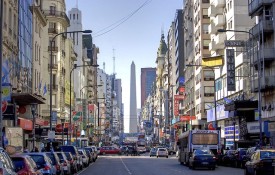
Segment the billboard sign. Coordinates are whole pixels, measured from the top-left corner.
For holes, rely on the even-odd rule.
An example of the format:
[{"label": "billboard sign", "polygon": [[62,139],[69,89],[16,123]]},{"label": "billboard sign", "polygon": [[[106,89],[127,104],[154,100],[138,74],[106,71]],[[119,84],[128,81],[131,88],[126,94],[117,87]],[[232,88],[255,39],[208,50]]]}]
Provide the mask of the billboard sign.
[{"label": "billboard sign", "polygon": [[234,91],[236,90],[235,73],[235,56],[234,49],[226,49],[226,54],[227,70],[227,90],[230,91]]},{"label": "billboard sign", "polygon": [[224,43],[226,47],[245,47],[245,41],[241,40],[225,40]]}]

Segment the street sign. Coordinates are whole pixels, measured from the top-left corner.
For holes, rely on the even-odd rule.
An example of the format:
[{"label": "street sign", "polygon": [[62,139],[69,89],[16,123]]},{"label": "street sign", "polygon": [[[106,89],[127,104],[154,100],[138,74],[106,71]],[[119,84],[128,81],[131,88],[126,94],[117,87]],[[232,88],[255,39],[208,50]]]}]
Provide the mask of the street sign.
[{"label": "street sign", "polygon": [[51,140],[55,139],[55,131],[48,131],[48,139],[52,139]]},{"label": "street sign", "polygon": [[245,45],[245,41],[241,40],[225,40],[224,42],[226,47],[244,47]]},{"label": "street sign", "polygon": [[227,70],[227,91],[234,91],[236,90],[235,73],[235,50],[233,49],[226,49],[226,54]]}]

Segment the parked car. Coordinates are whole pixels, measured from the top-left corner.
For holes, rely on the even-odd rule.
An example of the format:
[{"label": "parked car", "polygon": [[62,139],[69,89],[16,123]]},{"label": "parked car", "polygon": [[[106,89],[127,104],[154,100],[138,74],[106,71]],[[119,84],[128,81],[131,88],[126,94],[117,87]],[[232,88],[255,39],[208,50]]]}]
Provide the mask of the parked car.
[{"label": "parked car", "polygon": [[73,155],[69,152],[64,152],[65,156],[66,154],[67,159],[70,163],[71,171],[73,173],[77,173],[78,171],[77,166],[77,162],[78,161],[74,160]]},{"label": "parked car", "polygon": [[234,160],[235,165],[233,166],[237,167],[237,168],[242,166],[243,158],[246,153],[247,149],[248,148],[239,148],[235,151],[234,156],[235,162]]},{"label": "parked car", "polygon": [[24,175],[28,174],[35,175],[42,175],[42,174],[38,169],[35,163],[31,157],[27,155],[23,155],[17,154],[11,156],[11,159],[15,167],[15,170],[18,175]]},{"label": "parked car", "polygon": [[256,150],[258,148],[254,147],[250,147],[252,148],[248,148],[245,155],[243,156],[242,161],[241,167],[244,168],[245,168],[245,166],[246,162],[250,159],[252,155]]},{"label": "parked car", "polygon": [[156,148],[151,148],[149,155],[150,157],[155,156],[156,156],[157,150]]},{"label": "parked car", "polygon": [[216,166],[216,160],[214,155],[211,151],[207,150],[199,150],[199,149],[194,151],[189,159],[189,168],[194,169],[198,167],[205,167],[209,169],[215,170]]},{"label": "parked car", "polygon": [[46,154],[47,153],[32,152],[34,153],[24,153],[25,155],[29,155],[34,161],[36,163],[37,167],[43,175],[55,175],[56,173],[56,168],[52,165],[52,161],[50,159]]},{"label": "parked car", "polygon": [[93,150],[95,154],[97,160],[99,153],[100,155],[100,150],[95,146],[90,146]]},{"label": "parked car", "polygon": [[160,157],[164,157],[168,158],[168,150],[165,148],[157,148],[156,156],[157,158]]},{"label": "parked car", "polygon": [[95,162],[97,158],[97,154],[95,150],[94,152],[94,149],[91,147],[85,147],[84,149],[87,151],[89,151],[90,158],[90,162]]},{"label": "parked car", "polygon": [[84,166],[85,167],[89,166],[89,158],[85,150],[86,149],[78,149],[78,153],[82,156],[82,158]]},{"label": "parked car", "polygon": [[64,174],[70,175],[71,173],[71,168],[70,163],[66,156],[64,152],[56,152],[56,153],[60,160]]},{"label": "parked car", "polygon": [[222,164],[226,166],[228,165],[233,166],[235,161],[235,150],[227,150],[222,158]]},{"label": "parked car", "polygon": [[75,161],[76,159],[77,163],[77,167],[79,171],[80,170],[83,169],[82,160],[82,156],[80,156],[78,152],[76,147],[75,146],[67,145],[65,146],[60,146],[61,151],[66,152],[70,152],[73,156]]},{"label": "parked car", "polygon": [[101,155],[110,154],[121,154],[121,153],[120,149],[116,148],[112,146],[103,146],[102,148],[101,146],[100,153]]},{"label": "parked car", "polygon": [[18,174],[16,173],[14,165],[10,157],[7,153],[3,148],[0,148],[0,172],[4,175],[14,175]]},{"label": "parked car", "polygon": [[56,174],[59,175],[63,175],[64,173],[62,166],[62,164],[56,152],[46,152],[46,154],[51,160],[53,164],[51,165],[54,165],[56,168]]},{"label": "parked car", "polygon": [[275,150],[273,149],[269,149],[271,150],[256,150],[255,153],[253,153],[250,159],[246,162],[245,167],[245,175],[261,175],[259,174],[266,175],[273,175],[274,173],[274,166],[272,166],[273,162],[275,162]]}]

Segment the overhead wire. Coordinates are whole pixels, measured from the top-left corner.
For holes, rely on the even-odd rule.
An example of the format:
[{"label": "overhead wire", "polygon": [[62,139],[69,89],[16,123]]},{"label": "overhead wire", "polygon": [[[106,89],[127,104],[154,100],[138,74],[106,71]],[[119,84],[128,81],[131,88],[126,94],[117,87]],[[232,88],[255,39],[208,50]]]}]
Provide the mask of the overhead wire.
[{"label": "overhead wire", "polygon": [[[95,32],[94,37],[98,37],[110,32],[111,31],[115,29],[124,23],[128,20],[139,11],[153,0],[148,0],[146,1],[140,6],[138,8],[128,15],[124,17],[112,24],[102,29],[97,32]],[[110,28],[111,27],[113,28]],[[105,31],[106,30],[108,31]],[[102,32],[104,33],[101,33]]]}]

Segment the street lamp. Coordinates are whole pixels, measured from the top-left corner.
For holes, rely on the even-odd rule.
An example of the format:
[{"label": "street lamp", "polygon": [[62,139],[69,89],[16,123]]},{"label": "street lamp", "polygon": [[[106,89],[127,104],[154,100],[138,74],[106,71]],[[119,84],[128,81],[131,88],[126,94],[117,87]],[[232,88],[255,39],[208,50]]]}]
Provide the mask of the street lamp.
[{"label": "street lamp", "polygon": [[[262,103],[262,100],[261,100],[261,62],[259,57],[259,53],[258,53],[259,51],[258,50],[256,51],[256,57],[257,57],[257,66],[258,66],[258,115],[259,115],[259,126],[260,127],[259,130],[260,130],[260,143],[259,142],[260,146],[262,146],[262,114],[261,114],[261,103]],[[254,34],[248,31],[243,31],[243,30],[226,30],[226,29],[219,29],[217,30],[219,32],[225,33],[225,32],[239,32],[239,33],[246,33],[252,36],[252,43],[253,45],[252,45],[254,47],[254,38],[256,38]],[[254,51],[254,48],[253,48],[253,51]],[[254,52],[253,52],[253,55],[254,55]]]},{"label": "street lamp", "polygon": [[[218,127],[217,122],[217,111],[216,106],[217,108],[216,95],[216,86],[215,71],[215,67],[206,66],[202,65],[194,65],[188,64],[185,66],[190,67],[192,67],[199,66],[208,68],[212,70],[214,75],[214,109],[215,123],[215,129],[217,130]],[[191,114],[191,111],[190,112]]]},{"label": "street lamp", "polygon": [[53,43],[55,39],[57,36],[66,34],[71,33],[92,33],[92,30],[84,30],[82,31],[78,31],[62,32],[57,34],[51,39],[50,44],[50,50],[51,48],[50,57],[50,131],[52,131],[52,94],[53,78],[53,74],[52,70],[53,66]]},{"label": "street lamp", "polygon": [[[62,131],[62,145],[64,145],[64,126],[65,118],[61,118],[60,121],[61,119]],[[67,135],[69,132],[69,127],[68,130]],[[67,144],[68,144],[68,143],[67,142]]]}]

